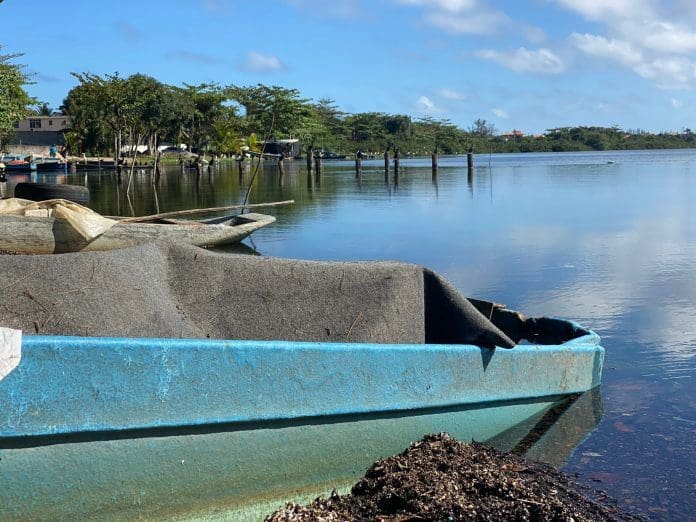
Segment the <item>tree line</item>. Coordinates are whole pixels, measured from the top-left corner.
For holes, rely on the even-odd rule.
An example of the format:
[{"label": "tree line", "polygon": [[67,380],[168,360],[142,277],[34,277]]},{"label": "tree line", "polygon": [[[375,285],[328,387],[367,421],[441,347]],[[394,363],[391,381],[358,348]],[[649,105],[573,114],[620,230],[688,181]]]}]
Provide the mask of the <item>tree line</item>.
[{"label": "tree line", "polygon": [[[86,73],[73,73],[79,84],[68,93],[60,110],[72,118],[72,127],[65,137],[71,149],[98,154],[146,144],[153,150],[161,143],[177,144],[184,143],[195,150],[219,154],[236,154],[245,146],[258,151],[261,142],[274,139],[298,138],[305,147],[349,153],[399,148],[405,153],[427,153],[436,149],[445,154],[465,151],[471,144],[472,133],[460,129],[447,120],[427,118],[414,119],[405,115],[393,115],[376,112],[349,114],[340,110],[333,99],[324,98],[315,101],[302,97],[299,90],[261,84],[246,86],[222,86],[212,83],[177,86],[165,84],[149,76],[137,74],[124,78],[116,74],[98,75]],[[491,132],[484,122],[476,132]]]},{"label": "tree line", "polygon": [[[145,145],[154,151],[159,144],[186,144],[194,150],[218,154],[235,154],[246,148],[259,151],[261,142],[273,139],[298,138],[303,146],[349,154],[359,151],[367,153],[398,149],[403,154],[455,154],[472,150],[478,153],[495,152],[545,152],[696,147],[696,136],[689,128],[677,133],[652,134],[639,130],[623,130],[617,127],[569,127],[550,129],[540,136],[499,136],[494,126],[480,118],[465,130],[446,119],[416,118],[406,115],[371,112],[352,114],[341,111],[334,100],[325,97],[316,101],[304,98],[297,89],[259,84],[246,86],[231,85],[223,86],[214,83],[169,85],[147,75],[139,74],[123,77],[117,74],[72,73],[78,83],[67,95],[59,110],[71,116],[72,126],[65,136],[70,152],[97,155],[113,155]],[[38,114],[52,114],[50,107],[28,96],[23,87],[29,80],[20,67],[12,62],[17,55],[0,55],[0,146],[11,136],[15,123],[33,111]]]},{"label": "tree line", "polygon": [[271,139],[298,138],[304,146],[350,154],[360,151],[373,152],[399,149],[402,154],[455,154],[473,150],[477,152],[545,152],[696,147],[696,137],[690,128],[678,133],[651,134],[640,130],[623,130],[617,127],[569,127],[550,129],[540,136],[499,136],[494,126],[480,118],[465,130],[446,119],[416,118],[406,115],[371,112],[352,114],[341,111],[333,99],[325,98],[315,101],[302,97],[299,90],[261,84],[246,86],[208,84],[175,86],[164,84],[151,77],[139,74],[124,78],[114,75],[75,74],[79,84],[69,92],[62,109],[73,118],[73,127],[66,137],[78,150],[99,153],[120,149],[122,144],[148,144],[153,151],[157,143],[185,143],[197,150],[220,154],[236,154],[244,146],[258,151],[260,142]]}]

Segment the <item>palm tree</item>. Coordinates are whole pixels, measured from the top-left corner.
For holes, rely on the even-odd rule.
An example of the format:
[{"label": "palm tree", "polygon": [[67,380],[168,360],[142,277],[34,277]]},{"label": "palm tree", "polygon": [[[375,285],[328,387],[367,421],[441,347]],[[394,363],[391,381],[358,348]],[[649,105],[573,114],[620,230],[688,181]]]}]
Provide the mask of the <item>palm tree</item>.
[{"label": "palm tree", "polygon": [[48,103],[44,102],[39,102],[35,107],[33,112],[37,115],[40,116],[50,116],[52,115],[54,111],[53,109],[49,107]]}]

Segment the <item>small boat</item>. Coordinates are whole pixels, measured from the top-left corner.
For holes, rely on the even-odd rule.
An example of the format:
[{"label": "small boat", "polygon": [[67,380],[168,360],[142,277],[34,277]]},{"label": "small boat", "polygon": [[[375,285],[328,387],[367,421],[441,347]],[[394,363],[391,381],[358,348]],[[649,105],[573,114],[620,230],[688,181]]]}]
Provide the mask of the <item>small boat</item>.
[{"label": "small boat", "polygon": [[327,151],[321,150],[317,152],[317,155],[321,158],[325,160],[343,160],[348,156],[341,154],[331,151]]},{"label": "small boat", "polygon": [[[397,452],[427,433],[446,431],[460,440],[494,441],[498,447],[538,453],[558,447],[565,456],[600,420],[599,392],[604,352],[596,334],[569,320],[527,317],[490,302],[466,299],[439,276],[421,267],[396,263],[323,263],[218,254],[184,246],[147,245],[114,252],[93,252],[54,256],[9,256],[0,267],[1,280],[10,281],[0,313],[0,323],[23,329],[5,333],[0,357],[0,519],[177,519],[211,516],[236,520],[260,519],[287,500],[300,500],[354,482],[375,459]],[[96,337],[64,336],[70,331],[87,333]],[[128,338],[109,336],[127,327]],[[75,296],[77,281],[83,281],[85,291]],[[103,285],[121,276],[119,284]],[[150,266],[157,258],[164,267]]]},{"label": "small boat", "polygon": [[5,169],[6,173],[11,174],[16,172],[20,173],[35,171],[37,166],[33,163],[20,159],[14,159],[9,161],[5,162]]},{"label": "small boat", "polygon": [[213,247],[238,243],[258,229],[274,222],[276,217],[255,213],[236,215],[200,220],[164,219],[147,223],[118,223],[94,239],[88,240],[79,233],[66,221],[52,217],[0,215],[0,252],[9,252],[23,254],[47,254],[86,251],[100,251],[131,247],[136,245],[158,241],[169,241],[203,247]]},{"label": "small boat", "polygon": [[39,172],[46,172],[64,170],[67,168],[67,163],[57,158],[50,158],[39,157],[34,160],[35,169]]}]

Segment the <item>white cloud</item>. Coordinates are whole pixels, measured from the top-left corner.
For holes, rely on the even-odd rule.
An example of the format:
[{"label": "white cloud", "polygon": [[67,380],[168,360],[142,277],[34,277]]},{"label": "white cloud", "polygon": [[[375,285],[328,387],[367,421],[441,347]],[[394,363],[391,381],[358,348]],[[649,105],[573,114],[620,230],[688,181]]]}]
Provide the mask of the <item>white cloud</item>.
[{"label": "white cloud", "polygon": [[674,109],[683,107],[683,102],[680,100],[675,98],[671,98],[670,100],[670,104]]},{"label": "white cloud", "polygon": [[268,55],[264,55],[255,51],[250,51],[247,56],[246,59],[242,65],[242,69],[251,72],[270,72],[279,71],[285,69],[284,65],[276,56]]},{"label": "white cloud", "polygon": [[573,33],[571,36],[572,43],[579,49],[585,53],[594,56],[613,60],[623,64],[632,65],[636,65],[641,63],[643,59],[642,52],[627,42],[614,39],[608,39],[604,37],[590,34],[583,34]]},{"label": "white cloud", "polygon": [[505,119],[509,118],[509,114],[504,110],[500,108],[493,108],[492,110],[493,114],[500,118]]},{"label": "white cloud", "polygon": [[631,17],[640,18],[649,18],[654,16],[655,11],[654,6],[654,2],[650,0],[556,0],[557,3],[564,7],[577,12],[589,20],[606,21],[611,18],[627,18]]},{"label": "white cloud", "polygon": [[659,52],[682,54],[683,53],[690,53],[696,50],[696,33],[684,28],[668,22],[645,22],[635,24],[625,23],[621,29],[625,33],[635,35],[636,39],[645,47]]},{"label": "white cloud", "polygon": [[417,105],[422,112],[436,112],[436,107],[434,103],[431,99],[426,96],[420,96],[417,101]]},{"label": "white cloud", "polygon": [[521,27],[521,31],[527,40],[535,44],[539,44],[543,43],[546,39],[546,34],[543,29],[532,25],[524,24]]},{"label": "white cloud", "polygon": [[661,88],[668,89],[691,89],[696,87],[696,62],[692,59],[696,49],[696,31],[689,23],[693,24],[696,13],[692,2],[665,3],[654,0],[555,0],[558,4],[579,14],[588,19],[605,25],[606,35],[572,34],[569,40],[577,49],[590,56],[613,61],[622,65]]},{"label": "white cloud", "polygon": [[522,73],[545,74],[559,74],[565,70],[565,65],[562,59],[552,51],[546,48],[542,48],[537,50],[530,50],[520,46],[517,50],[509,52],[501,52],[493,50],[483,50],[475,52],[475,56],[484,59],[494,61],[512,70]]},{"label": "white cloud", "polygon": [[425,11],[421,18],[425,23],[436,28],[450,33],[472,35],[484,35],[500,33],[502,29],[513,32],[538,45],[545,41],[547,35],[541,28],[516,20],[512,20],[504,11],[489,8],[483,0],[390,0],[395,4],[418,7]]},{"label": "white cloud", "polygon": [[633,69],[640,75],[647,79],[654,80],[658,87],[666,89],[688,89],[692,87],[696,84],[696,63],[688,59],[680,57],[674,57],[672,58],[662,58],[641,64]]},{"label": "white cloud", "polygon": [[457,91],[445,88],[438,90],[438,93],[441,97],[449,100],[453,100],[462,101],[467,99],[467,97],[464,93]]},{"label": "white cloud", "polygon": [[434,26],[449,32],[458,33],[476,34],[480,35],[494,33],[502,26],[508,22],[509,18],[503,13],[495,11],[489,11],[458,16],[454,16],[450,13],[440,12],[435,12],[431,13],[425,17],[426,22]]},{"label": "white cloud", "polygon": [[437,9],[454,13],[470,10],[477,6],[477,0],[396,0],[397,3],[408,5],[414,5]]}]

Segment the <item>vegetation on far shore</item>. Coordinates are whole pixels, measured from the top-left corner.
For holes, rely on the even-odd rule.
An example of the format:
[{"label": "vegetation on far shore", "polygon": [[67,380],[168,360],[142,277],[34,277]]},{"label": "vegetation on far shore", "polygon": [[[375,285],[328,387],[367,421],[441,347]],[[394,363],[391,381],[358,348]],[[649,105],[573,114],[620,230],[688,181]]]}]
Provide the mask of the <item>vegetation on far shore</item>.
[{"label": "vegetation on far shore", "polygon": [[[138,74],[125,78],[116,74],[98,75],[87,73],[73,73],[79,84],[68,93],[60,110],[71,116],[72,128],[64,134],[71,153],[105,156],[113,156],[125,147],[131,151],[134,145],[148,145],[151,151],[161,144],[186,144],[193,149],[214,154],[237,154],[244,147],[259,151],[262,140],[270,139],[299,138],[305,152],[308,146],[349,155],[358,151],[379,153],[388,148],[397,149],[404,155],[429,153],[454,154],[472,150],[477,153],[498,152],[543,152],[685,148],[696,147],[696,134],[689,129],[678,132],[654,134],[639,130],[624,130],[618,127],[570,127],[550,129],[541,135],[498,134],[494,126],[479,118],[465,130],[444,119],[422,118],[373,112],[350,114],[339,110],[334,100],[324,98],[317,101],[303,98],[298,90],[260,84],[249,86],[207,84],[175,86],[163,83],[149,76]],[[0,146],[11,137],[14,123],[28,115],[32,105],[36,114],[51,114],[52,110],[45,104],[39,104],[22,89],[28,80],[21,67],[10,62],[19,55],[0,55]]]}]

